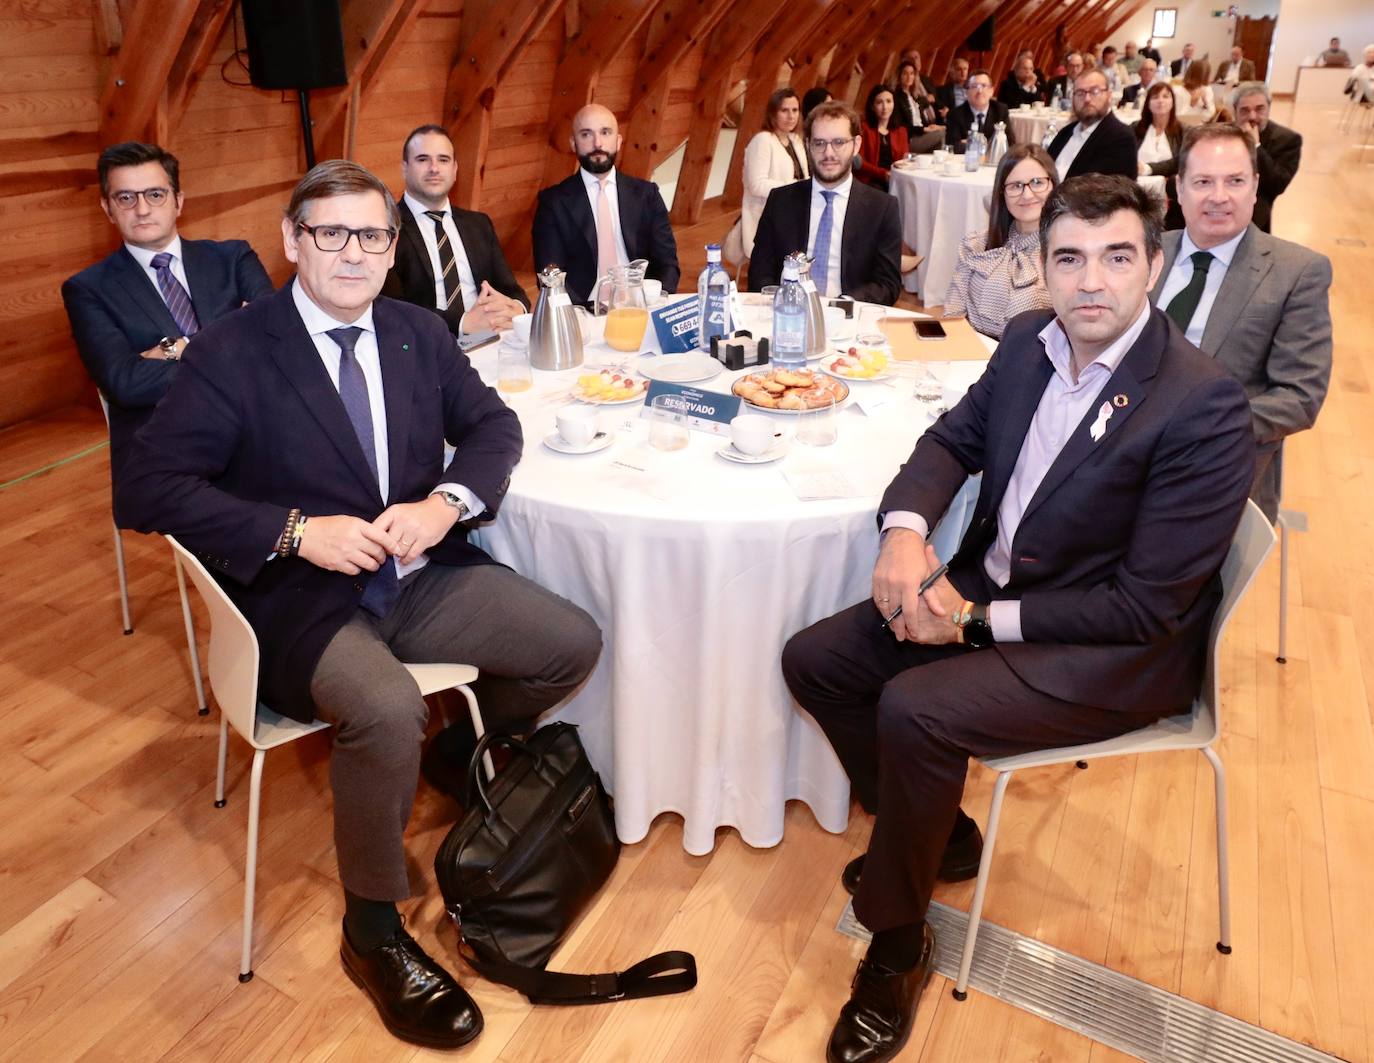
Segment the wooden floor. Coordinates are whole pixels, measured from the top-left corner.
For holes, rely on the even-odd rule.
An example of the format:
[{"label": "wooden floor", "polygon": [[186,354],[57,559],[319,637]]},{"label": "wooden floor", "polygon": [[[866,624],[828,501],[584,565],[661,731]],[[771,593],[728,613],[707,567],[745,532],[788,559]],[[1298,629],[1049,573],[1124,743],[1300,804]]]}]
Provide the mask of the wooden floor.
[{"label": "wooden floor", "polygon": [[[245,745],[233,744],[229,808],[211,807],[216,720],[195,715],[168,548],[159,540],[126,536],[136,634],[120,636],[109,536],[107,462],[103,448],[16,483],[15,478],[101,443],[104,429],[95,411],[75,410],[0,435],[0,723],[0,1060],[411,1060],[431,1055],[393,1040],[338,965],[340,907],[330,833],[326,734],[269,755],[258,898],[257,978],[243,987],[235,981],[246,809]],[[986,918],[1350,1060],[1374,1059],[1374,932],[1368,906],[1374,881],[1374,406],[1369,279],[1374,272],[1374,149],[1360,157],[1333,137],[1335,112],[1310,107],[1291,119],[1307,136],[1302,170],[1277,210],[1278,233],[1318,248],[1335,260],[1336,378],[1319,426],[1289,445],[1289,505],[1309,514],[1311,533],[1295,538],[1289,664],[1275,664],[1277,561],[1266,569],[1225,646],[1225,760],[1230,776],[1235,954],[1218,956],[1210,775],[1200,756],[1181,754],[1027,773],[1011,785]],[[486,1015],[486,1031],[463,1060],[790,1063],[820,1059],[859,949],[831,930],[845,900],[837,872],[864,844],[870,824],[857,812],[844,836],[822,832],[803,805],[793,805],[782,845],[755,851],[724,829],[711,857],[685,855],[676,818],[661,816],[645,843],[627,847],[614,878],[555,963],[571,970],[623,965],[661,947],[693,949],[700,963],[700,988],[688,995],[595,1008],[536,1010],[460,970]],[[937,977],[926,994],[904,1061],[1038,1061],[1100,1063],[1125,1057],[977,993],[959,1005]],[[409,847],[426,892],[406,906],[412,929],[437,956],[453,957],[428,865],[454,809],[422,788]],[[988,773],[973,771],[967,807],[982,818],[990,793]],[[940,890],[939,900],[966,907],[968,885]]]}]

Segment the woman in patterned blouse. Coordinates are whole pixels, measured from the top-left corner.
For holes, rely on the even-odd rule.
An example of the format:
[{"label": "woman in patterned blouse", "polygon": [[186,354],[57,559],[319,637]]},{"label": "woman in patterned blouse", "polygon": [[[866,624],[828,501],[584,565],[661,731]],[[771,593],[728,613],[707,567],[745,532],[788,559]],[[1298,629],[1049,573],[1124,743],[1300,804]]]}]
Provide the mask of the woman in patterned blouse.
[{"label": "woman in patterned blouse", "polygon": [[1054,160],[1040,144],[1031,143],[1014,145],[998,164],[991,200],[988,231],[969,233],[963,240],[956,269],[945,297],[943,317],[965,316],[977,332],[999,339],[1008,320],[1027,310],[1051,308],[1044,280],[1039,237],[1039,222],[1042,207],[1059,184]]}]

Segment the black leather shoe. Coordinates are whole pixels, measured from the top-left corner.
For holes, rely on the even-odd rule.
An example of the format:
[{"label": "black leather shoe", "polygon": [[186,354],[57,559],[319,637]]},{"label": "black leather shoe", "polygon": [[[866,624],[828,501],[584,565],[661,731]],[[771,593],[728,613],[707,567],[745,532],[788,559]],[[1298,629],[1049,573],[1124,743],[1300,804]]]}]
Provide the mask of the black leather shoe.
[{"label": "black leather shoe", "polygon": [[455,1048],[474,1040],[482,1030],[483,1020],[477,1005],[449,973],[425,953],[419,944],[402,928],[395,937],[364,953],[356,952],[345,930],[342,936],[341,957],[346,972],[371,998],[388,1030],[395,1036],[405,1041],[434,1048]]},{"label": "black leather shoe", "polygon": [[897,1055],[910,1036],[919,997],[932,972],[935,953],[935,937],[928,923],[924,929],[924,941],[920,961],[908,971],[894,972],[865,958],[860,964],[853,979],[850,999],[843,1007],[831,1035],[827,1049],[827,1063],[883,1063]]},{"label": "black leather shoe", "polygon": [[[975,825],[974,829],[960,840],[951,842],[945,848],[937,875],[939,880],[945,882],[963,881],[976,877],[980,865],[983,839],[980,831]],[[855,858],[845,866],[841,878],[844,888],[852,895],[857,892],[866,853]]]}]

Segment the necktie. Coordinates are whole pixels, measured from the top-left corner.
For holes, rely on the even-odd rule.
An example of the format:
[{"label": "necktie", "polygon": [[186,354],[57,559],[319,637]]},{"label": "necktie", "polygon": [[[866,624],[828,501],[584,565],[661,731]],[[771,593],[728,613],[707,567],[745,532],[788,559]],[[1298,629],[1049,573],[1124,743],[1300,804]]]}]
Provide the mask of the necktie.
[{"label": "necktie", "polygon": [[984,115],[981,113],[975,115],[975,131],[982,133],[982,128]]},{"label": "necktie", "polygon": [[443,225],[444,211],[429,210],[424,213],[433,220],[438,250],[442,271],[442,280],[445,292],[445,303],[441,310],[448,310],[457,299],[461,308],[460,284],[453,250],[447,233]]},{"label": "necktie", "polygon": [[821,190],[821,194],[825,200],[825,205],[817,227],[813,248],[813,261],[810,275],[820,295],[828,295],[828,270],[834,217],[833,210],[834,199],[837,194],[834,190]]},{"label": "necktie", "polygon": [[[378,472],[370,397],[366,379],[355,355],[356,344],[363,330],[355,325],[329,330],[326,334],[337,343],[340,349],[339,394],[374,478],[378,479]],[[399,590],[394,558],[389,557],[368,583],[361,600],[361,606],[378,617],[384,617],[395,603]]]},{"label": "necktie", "polygon": [[1165,311],[1185,333],[1198,306],[1205,286],[1207,274],[1214,257],[1209,251],[1197,251],[1191,257],[1193,265],[1193,272],[1188,284],[1175,296]]},{"label": "necktie", "polygon": [[173,257],[170,253],[161,252],[153,256],[151,263],[156,272],[159,289],[166,305],[182,335],[189,338],[198,332],[199,324],[188,293],[173,273],[170,267]]},{"label": "necktie", "polygon": [[601,175],[598,180],[596,230],[597,234],[598,264],[598,276],[606,276],[612,268],[618,265],[618,258],[612,212],[606,189],[608,177]]}]

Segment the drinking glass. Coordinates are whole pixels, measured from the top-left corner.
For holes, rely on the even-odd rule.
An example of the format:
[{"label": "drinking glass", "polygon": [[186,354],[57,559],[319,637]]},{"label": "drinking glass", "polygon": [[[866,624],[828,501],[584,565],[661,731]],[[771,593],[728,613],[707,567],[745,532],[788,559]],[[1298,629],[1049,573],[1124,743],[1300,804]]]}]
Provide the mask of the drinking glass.
[{"label": "drinking glass", "polygon": [[833,445],[838,439],[838,429],[836,404],[832,394],[824,405],[798,413],[795,434],[797,442],[809,446],[817,447]]},{"label": "drinking glass", "polygon": [[937,417],[945,413],[944,394],[944,386],[930,363],[916,363],[916,371],[913,395],[917,402],[933,417]]},{"label": "drinking glass", "polygon": [[654,398],[650,407],[649,430],[649,440],[652,446],[659,450],[668,451],[678,450],[687,446],[690,438],[685,416],[677,406],[673,396],[660,395]]},{"label": "drinking glass", "polygon": [[497,390],[506,393],[516,393],[528,390],[532,387],[532,374],[529,360],[528,351],[503,343],[498,352]]},{"label": "drinking glass", "polygon": [[885,315],[882,307],[861,305],[859,309],[859,317],[855,340],[861,345],[886,349],[889,343],[886,333],[882,330],[881,325]]}]

